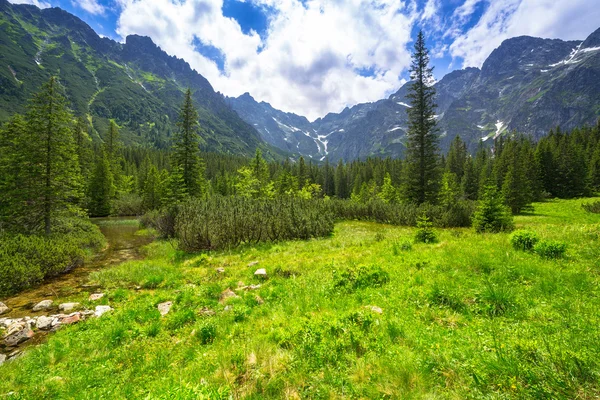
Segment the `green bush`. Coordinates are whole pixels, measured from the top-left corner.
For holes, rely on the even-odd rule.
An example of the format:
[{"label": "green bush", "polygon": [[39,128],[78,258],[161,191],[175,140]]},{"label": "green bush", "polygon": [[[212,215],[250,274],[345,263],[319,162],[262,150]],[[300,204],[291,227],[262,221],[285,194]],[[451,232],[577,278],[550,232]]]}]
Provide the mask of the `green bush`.
[{"label": "green bush", "polygon": [[126,193],[121,195],[116,199],[112,202],[112,206],[111,215],[118,216],[138,216],[143,214],[143,210],[142,199],[139,195],[135,194],[130,194]]},{"label": "green bush", "polygon": [[187,251],[193,251],[230,248],[247,243],[273,242],[286,240],[315,238],[328,236],[333,232],[334,218],[323,200],[308,200],[295,198],[259,199],[214,196],[205,200],[191,199],[174,208],[145,216],[142,221],[144,225],[154,227],[164,236],[173,236],[178,239],[182,248]]},{"label": "green bush", "polygon": [[592,213],[600,214],[600,201],[594,201],[596,202],[588,203],[584,203],[582,204],[582,208],[586,211]]},{"label": "green bush", "polygon": [[380,267],[378,266],[369,267],[364,266],[350,267],[342,271],[333,271],[334,288],[340,289],[344,289],[352,291],[358,289],[369,287],[379,287],[389,282],[389,274]]},{"label": "green bush", "polygon": [[538,235],[534,232],[526,230],[517,230],[511,234],[510,238],[510,242],[513,248],[517,250],[525,251],[529,251],[533,250],[534,246],[538,243],[539,239]]},{"label": "green bush", "polygon": [[419,218],[417,222],[417,231],[415,235],[415,242],[420,243],[434,243],[438,241],[437,236],[433,228],[433,224],[426,215],[422,214]]},{"label": "green bush", "polygon": [[428,204],[417,205],[410,203],[404,203],[398,204],[390,203],[386,203],[379,199],[373,199],[367,202],[363,203],[355,201],[335,199],[325,202],[337,220],[349,220],[370,221],[383,223],[400,226],[416,226],[418,218],[421,214],[426,214],[436,227],[465,227],[470,226],[475,203],[470,201],[461,201],[447,207]]},{"label": "green bush", "polygon": [[54,233],[49,236],[4,234],[0,238],[0,297],[12,294],[40,283],[46,279],[68,271],[73,268],[82,264],[89,251],[99,249],[104,243],[104,237],[96,226],[86,220],[65,220],[58,224]]},{"label": "green bush", "polygon": [[555,259],[562,258],[565,254],[567,249],[567,245],[565,243],[557,241],[539,241],[534,247],[533,251],[543,258],[551,259]]}]

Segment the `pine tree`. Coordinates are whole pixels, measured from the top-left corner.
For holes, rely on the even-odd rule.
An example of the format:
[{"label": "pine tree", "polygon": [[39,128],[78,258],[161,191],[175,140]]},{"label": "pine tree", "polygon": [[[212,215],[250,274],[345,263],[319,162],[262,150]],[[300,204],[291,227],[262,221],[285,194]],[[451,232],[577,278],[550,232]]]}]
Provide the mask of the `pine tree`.
[{"label": "pine tree", "polygon": [[460,136],[457,135],[451,144],[449,149],[448,154],[446,161],[446,170],[447,170],[455,174],[458,181],[461,182],[464,174],[465,163],[468,157],[468,153],[466,145],[461,139]]},{"label": "pine tree", "polygon": [[90,215],[95,216],[108,216],[111,212],[111,202],[115,195],[115,188],[113,176],[109,160],[106,153],[103,149],[97,156],[95,168],[92,175],[89,188],[89,198],[90,196],[89,211]]},{"label": "pine tree", "polygon": [[440,194],[440,203],[446,207],[450,207],[455,205],[459,200],[461,192],[457,177],[455,173],[449,171],[445,171],[442,177],[442,180]]},{"label": "pine tree", "polygon": [[26,182],[27,177],[25,167],[28,164],[26,152],[23,151],[26,145],[26,120],[20,115],[16,113],[0,132],[0,194],[0,232],[3,228],[7,228],[11,225],[15,226],[15,216],[23,214],[22,209],[26,204],[22,191],[22,187]]},{"label": "pine tree", "polygon": [[513,229],[513,218],[509,209],[503,203],[503,199],[494,183],[490,181],[488,184],[484,185],[481,195],[479,206],[473,217],[473,227],[477,233],[492,232],[498,232]]},{"label": "pine tree", "polygon": [[165,190],[161,175],[155,165],[151,165],[148,170],[142,194],[142,205],[144,210],[152,210],[159,209],[162,205],[163,199],[165,196]]},{"label": "pine tree", "polygon": [[409,123],[406,156],[407,167],[404,194],[408,201],[420,204],[426,202],[436,202],[438,194],[440,181],[438,146],[439,140],[436,131],[435,109],[436,105],[434,101],[435,89],[432,84],[433,78],[433,68],[429,66],[429,52],[425,45],[425,39],[422,31],[420,31],[415,44],[412,63],[410,71],[412,80],[407,97],[411,106],[407,109]]},{"label": "pine tree", "polygon": [[335,175],[335,193],[338,198],[342,199],[349,198],[348,183],[346,172],[346,169],[344,165],[342,160],[340,159],[336,168]]},{"label": "pine tree", "polygon": [[32,220],[32,229],[43,227],[44,232],[49,235],[52,231],[53,221],[67,210],[69,206],[78,203],[83,194],[81,177],[73,135],[73,116],[69,110],[63,89],[56,77],[52,77],[32,99],[27,115],[27,143],[20,151],[24,152],[28,161],[28,171],[29,179],[23,189],[27,203],[27,218]]},{"label": "pine tree", "polygon": [[468,200],[476,200],[478,191],[478,183],[477,174],[474,165],[473,160],[469,156],[465,162],[464,169],[463,167],[464,172],[461,184],[461,190],[464,198]]},{"label": "pine tree", "polygon": [[172,167],[171,171],[167,180],[166,197],[168,204],[171,205],[177,204],[183,201],[188,195],[186,188],[183,171],[183,167],[176,165]]},{"label": "pine tree", "polygon": [[121,145],[119,128],[115,122],[111,120],[107,133],[104,139],[104,147],[103,149],[109,163],[114,183],[116,189],[113,194],[113,197],[116,197],[118,193],[122,188],[123,173],[121,164],[122,164]]},{"label": "pine tree", "polygon": [[379,198],[386,203],[396,203],[397,199],[397,192],[396,188],[392,184],[390,173],[386,173],[383,180],[383,184],[381,190],[378,194]]},{"label": "pine tree", "polygon": [[181,108],[177,125],[179,129],[173,140],[173,166],[181,169],[183,188],[183,192],[190,196],[203,196],[206,190],[205,168],[200,155],[200,137],[198,132],[199,126],[199,117],[192,100],[191,90],[188,89],[185,95],[184,102]]}]

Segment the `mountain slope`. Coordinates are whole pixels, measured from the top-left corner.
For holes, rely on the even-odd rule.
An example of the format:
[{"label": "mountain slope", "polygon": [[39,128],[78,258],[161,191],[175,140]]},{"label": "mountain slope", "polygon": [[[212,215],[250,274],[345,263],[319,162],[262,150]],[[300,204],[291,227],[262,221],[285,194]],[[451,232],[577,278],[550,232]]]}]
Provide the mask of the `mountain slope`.
[{"label": "mountain slope", "polygon": [[269,152],[283,154],[264,143],[255,129],[243,120],[226,103],[222,95],[215,92],[208,81],[192,69],[186,61],[167,55],[147,37],[129,36],[123,44],[99,36],[86,24],[78,18],[59,8],[40,9],[29,5],[13,5],[4,0],[0,0],[0,121],[6,121],[14,112],[23,112],[27,101],[51,75],[58,75],[65,87],[75,114],[87,116],[91,126],[90,133],[94,139],[100,139],[106,130],[109,119],[115,119],[122,128],[122,137],[127,144],[148,144],[165,148],[175,125],[184,90],[190,87],[199,110],[204,149],[250,156],[258,146]]},{"label": "mountain slope", "polygon": [[[459,134],[474,150],[479,143],[514,130],[539,138],[556,126],[569,129],[586,124],[594,124],[600,116],[600,28],[583,42],[543,39],[523,36],[506,40],[491,54],[480,69],[475,68],[453,71],[436,83],[439,127],[442,149],[447,149],[452,139]],[[373,155],[398,157],[403,154],[407,123],[407,83],[389,98],[372,103],[358,104],[339,113],[332,113],[307,125],[304,117],[286,113],[288,120],[285,127],[267,126],[264,122],[278,117],[282,112],[274,109],[267,103],[257,103],[249,96],[228,100],[232,106],[245,120],[254,125],[266,141],[281,148],[294,148],[306,156],[321,160],[326,156],[333,160],[362,158]],[[317,144],[307,146],[293,141],[288,131],[309,132],[321,142],[327,142],[326,148]],[[286,137],[285,146],[281,145],[281,137]],[[303,121],[298,126],[292,121]]]}]

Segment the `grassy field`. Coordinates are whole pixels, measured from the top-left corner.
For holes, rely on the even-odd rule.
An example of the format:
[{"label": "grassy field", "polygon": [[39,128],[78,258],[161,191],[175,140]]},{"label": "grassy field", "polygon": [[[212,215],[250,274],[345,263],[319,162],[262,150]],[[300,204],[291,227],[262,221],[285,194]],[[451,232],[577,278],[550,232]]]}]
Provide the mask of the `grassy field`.
[{"label": "grassy field", "polygon": [[[569,244],[565,259],[547,260],[533,253],[512,250],[507,233],[478,235],[469,229],[438,230],[438,244],[413,244],[415,229],[360,222],[337,223],[334,235],[327,239],[266,245],[204,255],[180,253],[172,242],[156,242],[147,247],[146,260],[131,262],[95,274],[92,279],[102,284],[107,295],[103,300],[115,308],[114,313],[58,331],[47,343],[27,352],[23,357],[0,367],[0,398],[12,391],[10,398],[147,398],[152,399],[223,398],[343,398],[462,399],[469,398],[594,399],[600,397],[600,215],[583,212],[580,200],[535,204],[535,213],[515,218],[517,227],[533,230],[543,239],[558,240]],[[172,312],[161,318],[156,304],[173,300]],[[256,268],[265,268],[270,277],[263,281],[253,276]],[[239,295],[220,302],[220,294],[229,287]],[[234,290],[242,285],[261,284],[257,290]],[[84,294],[72,299],[86,303]]]}]

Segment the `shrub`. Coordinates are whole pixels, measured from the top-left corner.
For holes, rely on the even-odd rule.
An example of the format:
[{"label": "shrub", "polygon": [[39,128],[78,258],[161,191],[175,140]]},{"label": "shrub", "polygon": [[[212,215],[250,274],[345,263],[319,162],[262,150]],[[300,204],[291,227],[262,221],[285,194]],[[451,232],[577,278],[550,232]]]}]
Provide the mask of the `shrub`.
[{"label": "shrub", "polygon": [[435,232],[432,228],[433,228],[433,224],[426,215],[422,214],[419,218],[417,222],[417,227],[418,229],[415,236],[415,242],[420,243],[433,243],[437,242],[437,236]]},{"label": "shrub", "polygon": [[334,287],[349,290],[354,290],[369,287],[379,287],[389,282],[389,274],[380,267],[379,266],[369,267],[364,266],[356,267],[353,266],[342,271],[334,271]]},{"label": "shrub", "polygon": [[327,202],[327,205],[337,220],[350,220],[371,221],[400,226],[416,226],[419,215],[426,214],[436,227],[466,227],[471,225],[471,218],[474,211],[474,202],[470,201],[460,201],[454,204],[447,206],[436,206],[429,204],[418,205],[409,203],[386,203],[379,199],[373,199],[363,203],[354,201],[337,199],[333,199]]},{"label": "shrub", "polygon": [[556,259],[561,258],[565,255],[567,248],[567,244],[557,241],[539,241],[534,247],[534,252],[544,258],[551,259]]},{"label": "shrub", "polygon": [[83,263],[88,251],[99,249],[104,243],[104,238],[99,229],[88,220],[65,220],[58,223],[55,232],[49,236],[33,236],[5,234],[0,236],[0,296],[5,296],[19,291],[40,283],[45,279],[61,274]]},{"label": "shrub", "polygon": [[179,239],[182,250],[193,251],[230,248],[246,243],[274,242],[283,240],[306,239],[329,236],[333,231],[334,218],[323,200],[310,200],[294,198],[279,198],[274,200],[214,196],[206,200],[190,199],[174,208],[146,215],[142,220],[143,224],[153,227],[166,237],[173,236]]},{"label": "shrub", "polygon": [[492,233],[510,230],[513,230],[513,219],[511,211],[503,204],[503,200],[495,185],[491,184],[485,187],[483,195],[478,208],[473,217],[473,227],[477,233],[491,232]]},{"label": "shrub", "polygon": [[117,199],[113,200],[111,208],[111,215],[118,216],[138,216],[143,214],[142,198],[136,194],[125,193],[125,194],[120,195]]},{"label": "shrub", "polygon": [[596,202],[588,203],[584,203],[582,204],[582,208],[586,211],[592,213],[600,214],[600,201],[594,201]]},{"label": "shrub", "polygon": [[538,243],[539,239],[538,235],[534,232],[526,230],[517,230],[511,234],[510,238],[510,242],[513,248],[517,250],[525,251],[529,251],[533,250],[534,246]]}]

